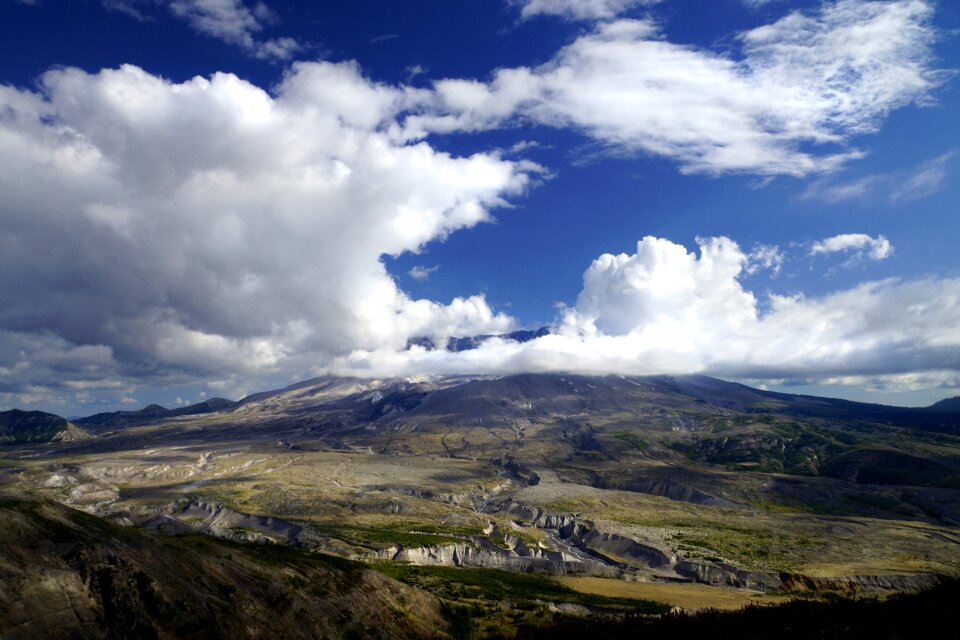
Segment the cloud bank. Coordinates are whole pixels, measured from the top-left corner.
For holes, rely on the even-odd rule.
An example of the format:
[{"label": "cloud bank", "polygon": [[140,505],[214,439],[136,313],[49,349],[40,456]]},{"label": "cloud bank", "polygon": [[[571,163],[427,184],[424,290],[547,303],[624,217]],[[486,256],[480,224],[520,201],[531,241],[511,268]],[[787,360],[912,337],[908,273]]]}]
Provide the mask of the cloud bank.
[{"label": "cloud bank", "polygon": [[636,254],[601,255],[587,268],[576,304],[562,312],[556,333],[524,344],[493,339],[474,351],[457,353],[416,349],[406,352],[356,352],[319,371],[368,375],[372,373],[507,373],[519,371],[555,371],[589,373],[650,374],[699,372],[722,376],[759,379],[831,379],[925,373],[929,376],[958,370],[960,361],[960,279],[885,280],[866,283],[822,297],[767,295],[768,310],[761,314],[757,298],[740,283],[751,257],[729,238],[698,239],[699,255],[664,238],[647,237],[638,242]]}]

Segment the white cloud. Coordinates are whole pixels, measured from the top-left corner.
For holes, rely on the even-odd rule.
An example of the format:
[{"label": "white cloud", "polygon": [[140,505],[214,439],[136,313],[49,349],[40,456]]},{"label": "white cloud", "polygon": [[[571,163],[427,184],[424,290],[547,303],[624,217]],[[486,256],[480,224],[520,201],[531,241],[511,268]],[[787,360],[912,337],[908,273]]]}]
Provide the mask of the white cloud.
[{"label": "white cloud", "polygon": [[407,135],[419,136],[428,131],[479,130],[526,119],[550,126],[578,128],[597,140],[622,151],[643,152],[675,159],[684,171],[713,174],[733,172],[800,176],[830,171],[864,153],[847,145],[852,137],[876,131],[890,111],[911,104],[930,104],[932,91],[945,77],[932,69],[930,45],[937,35],[930,23],[933,9],[926,1],[867,2],[862,0],[839,0],[809,14],[794,12],[771,24],[738,35],[739,58],[667,41],[654,22],[624,19],[603,23],[560,51],[553,60],[538,68],[500,69],[488,83],[458,79],[436,82],[431,108],[406,120]]},{"label": "white cloud", "polygon": [[424,280],[428,279],[430,275],[439,269],[439,264],[432,267],[427,267],[418,265],[413,267],[408,271],[408,275],[415,280]]},{"label": "white cloud", "polygon": [[841,252],[854,252],[852,257],[844,265],[849,266],[867,258],[877,261],[885,259],[893,255],[893,247],[886,237],[880,235],[875,238],[865,234],[842,234],[814,242],[809,252],[811,256]]},{"label": "white cloud", "polygon": [[549,15],[562,17],[571,20],[598,20],[612,18],[638,6],[657,4],[661,0],[511,0],[511,3],[520,6],[522,18],[529,18],[539,15]]},{"label": "white cloud", "polygon": [[558,332],[526,343],[490,340],[474,351],[452,353],[415,348],[408,351],[358,351],[316,371],[372,375],[423,373],[510,373],[520,371],[552,371],[605,374],[702,373],[759,380],[790,378],[831,379],[853,376],[927,375],[938,371],[955,371],[960,355],[960,279],[869,282],[819,298],[768,295],[769,311],[761,315],[756,297],[738,282],[750,257],[726,237],[701,240],[699,256],[668,240],[648,237],[638,243],[635,255],[601,255],[584,273],[584,285],[575,306],[564,310]]},{"label": "white cloud", "polygon": [[935,370],[916,373],[895,374],[871,376],[843,376],[821,380],[819,384],[848,386],[862,388],[868,392],[885,393],[904,393],[915,392],[932,389],[960,389],[960,372],[953,370]]},{"label": "white cloud", "polygon": [[772,271],[774,275],[779,274],[786,259],[784,252],[779,247],[772,245],[766,245],[758,244],[747,257],[747,262],[745,267],[745,271],[749,276],[763,269]]},{"label": "white cloud", "polygon": [[751,9],[758,9],[779,0],[740,0],[742,4]]},{"label": "white cloud", "polygon": [[218,39],[242,49],[254,57],[271,60],[288,60],[305,48],[295,39],[290,37],[266,38],[259,37],[266,26],[279,22],[276,14],[262,1],[250,8],[241,0],[174,0],[158,3],[153,0],[101,0],[101,4],[108,10],[120,12],[140,21],[151,19],[151,10],[155,4],[165,6],[176,17],[188,23],[195,31]]},{"label": "white cloud", "polygon": [[[446,337],[511,330],[513,319],[491,310],[480,294],[441,302],[411,299],[398,288],[380,257],[418,251],[427,243],[489,219],[489,211],[525,189],[538,166],[482,153],[462,158],[439,152],[426,143],[400,144],[388,133],[408,95],[403,89],[370,82],[351,64],[304,63],[294,65],[272,95],[228,73],[175,84],[132,66],[90,74],[75,68],[45,73],[36,92],[0,86],[0,274],[0,368],[28,360],[35,380],[67,379],[190,380],[227,371],[241,378],[279,371],[302,371],[319,360],[355,349],[398,349],[412,336]],[[0,382],[0,390],[19,388],[31,381],[11,375]]]}]

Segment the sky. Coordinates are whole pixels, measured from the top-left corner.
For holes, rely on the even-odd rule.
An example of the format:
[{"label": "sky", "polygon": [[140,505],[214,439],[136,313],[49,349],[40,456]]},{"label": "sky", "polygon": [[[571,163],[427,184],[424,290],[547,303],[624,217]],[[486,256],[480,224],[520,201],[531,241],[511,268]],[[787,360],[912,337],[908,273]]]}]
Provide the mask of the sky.
[{"label": "sky", "polygon": [[[456,0],[253,2],[246,0],[0,0],[0,399],[0,408],[40,409],[73,416],[159,403],[171,407],[218,396],[233,398],[323,374],[375,377],[556,371],[590,374],[705,374],[776,390],[918,407],[960,393],[960,117],[960,4],[933,0]],[[496,338],[466,353],[428,348],[453,336],[493,335],[544,325],[551,334],[525,344]]]}]

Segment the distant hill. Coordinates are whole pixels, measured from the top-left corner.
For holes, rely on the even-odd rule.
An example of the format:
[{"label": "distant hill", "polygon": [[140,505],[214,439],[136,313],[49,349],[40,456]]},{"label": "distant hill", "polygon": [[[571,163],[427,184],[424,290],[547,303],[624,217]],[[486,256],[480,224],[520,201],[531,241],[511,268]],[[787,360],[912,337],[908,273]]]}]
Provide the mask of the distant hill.
[{"label": "distant hill", "polygon": [[960,396],[955,396],[937,402],[925,409],[927,411],[933,413],[960,414]]},{"label": "distant hill", "polygon": [[69,440],[90,438],[90,434],[71,423],[67,420],[57,415],[38,411],[25,411],[17,409],[4,412],[0,412],[0,444],[21,444],[49,442],[55,440]]},{"label": "distant hill", "polygon": [[142,425],[173,417],[204,414],[229,409],[238,403],[224,398],[212,398],[203,402],[176,409],[169,409],[157,404],[153,404],[136,411],[119,411],[96,414],[75,420],[76,424],[86,427],[97,428],[119,428]]}]

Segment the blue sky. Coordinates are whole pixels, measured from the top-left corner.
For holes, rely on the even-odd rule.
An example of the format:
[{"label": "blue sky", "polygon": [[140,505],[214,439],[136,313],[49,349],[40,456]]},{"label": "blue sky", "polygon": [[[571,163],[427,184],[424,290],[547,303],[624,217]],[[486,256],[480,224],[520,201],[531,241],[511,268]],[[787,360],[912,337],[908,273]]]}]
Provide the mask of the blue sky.
[{"label": "blue sky", "polygon": [[[957,393],[960,386],[960,267],[957,256],[960,153],[959,6],[924,0],[814,2],[723,0],[568,0],[251,3],[240,0],[4,0],[0,6],[0,168],[0,406],[41,408],[69,415],[244,394],[327,372],[370,376],[563,370],[590,373],[707,373],[776,389],[920,406]],[[496,340],[467,355],[408,348],[410,338],[486,334],[549,325],[555,333],[525,346]]]}]

